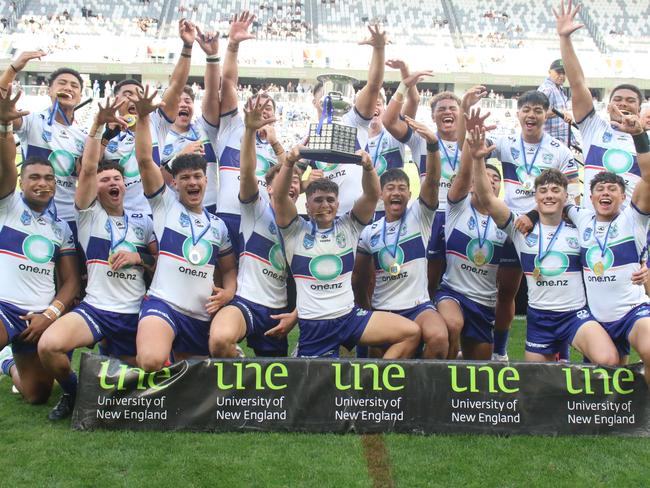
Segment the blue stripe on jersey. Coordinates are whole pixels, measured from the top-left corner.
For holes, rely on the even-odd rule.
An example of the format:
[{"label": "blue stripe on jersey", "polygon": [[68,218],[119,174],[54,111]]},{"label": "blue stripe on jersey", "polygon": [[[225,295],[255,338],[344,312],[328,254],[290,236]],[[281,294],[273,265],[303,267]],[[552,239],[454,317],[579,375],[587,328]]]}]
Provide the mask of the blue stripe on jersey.
[{"label": "blue stripe on jersey", "polygon": [[[87,260],[106,260],[110,253],[110,240],[101,238],[96,236],[91,236],[89,240],[86,252],[85,252]],[[146,246],[136,245],[136,250],[139,252],[147,252]]]},{"label": "blue stripe on jersey", "polygon": [[[5,251],[24,256],[23,245],[25,239],[31,235],[29,234],[21,232],[6,225],[5,224],[0,232],[0,251]],[[50,261],[55,261],[59,254],[60,246],[53,242],[54,246],[54,252]],[[37,234],[30,234],[33,235],[39,235]]]},{"label": "blue stripe on jersey", "polygon": [[[421,234],[418,234],[407,241],[403,242],[399,245],[403,252],[404,256],[403,264],[412,261],[426,257],[426,249],[424,246]],[[383,270],[378,260],[381,249],[373,253],[375,268],[377,270]],[[392,245],[387,247],[392,249]]]},{"label": "blue stripe on jersey", "polygon": [[504,161],[502,163],[503,179],[513,180],[514,181],[518,181],[519,179],[517,175],[516,171],[518,167],[515,163]]},{"label": "blue stripe on jersey", "polygon": [[[537,253],[533,254],[522,253],[520,255],[520,261],[522,269],[524,273],[532,273],[535,268],[535,258],[537,257]],[[582,260],[580,254],[573,254],[563,253],[568,257],[569,263],[565,272],[582,272]]]},{"label": "blue stripe on jersey", "polygon": [[[589,150],[584,162],[585,166],[602,167],[608,169],[604,166],[603,161],[604,154],[609,150],[607,149],[592,145]],[[640,176],[640,171],[636,155],[629,154],[633,157],[633,163],[630,169],[624,173],[632,174]]]},{"label": "blue stripe on jersey", "polygon": [[[165,227],[162,238],[160,242],[160,252],[166,252],[184,259],[183,249],[183,245],[186,239],[191,239],[191,237],[182,234],[168,227]],[[207,264],[216,265],[216,261],[219,251],[219,249],[217,245],[213,243],[212,246],[213,250],[211,258]]]},{"label": "blue stripe on jersey", "polygon": [[401,153],[398,147],[388,152],[381,154],[381,155],[386,161],[387,165],[387,169],[396,168],[403,168],[404,164]]},{"label": "blue stripe on jersey", "polygon": [[221,157],[219,161],[220,168],[223,167],[240,168],[240,150],[227,146],[223,150]]},{"label": "blue stripe on jersey", "polygon": [[203,144],[204,152],[205,150],[204,158],[207,162],[212,163],[218,162],[217,161],[217,159],[215,151],[210,142],[207,142]]},{"label": "blue stripe on jersey", "polygon": [[270,249],[277,243],[255,232],[253,232],[248,240],[245,245],[245,251],[253,254],[265,260],[268,260],[269,256]]},{"label": "blue stripe on jersey", "polygon": [[[317,257],[308,257],[295,254],[293,257],[290,267],[294,275],[306,276],[311,277],[310,262]],[[354,254],[351,248],[346,254],[337,256],[341,259],[343,265],[341,271],[338,276],[351,272],[352,272],[354,265]]]},{"label": "blue stripe on jersey", "polygon": [[[469,236],[462,232],[454,228],[449,238],[446,242],[446,248],[469,259],[467,255],[467,247],[470,241],[476,237]],[[492,258],[488,264],[499,264],[503,247],[499,242],[489,241],[492,242],[494,252]],[[490,225],[494,225],[493,221]]]},{"label": "blue stripe on jersey", "polygon": [[[612,267],[616,267],[639,263],[640,258],[634,238],[620,243],[613,243],[608,245],[608,248],[613,252],[614,260]],[[589,266],[586,259],[586,255],[588,248],[581,247],[581,262],[583,266],[588,268]]]}]

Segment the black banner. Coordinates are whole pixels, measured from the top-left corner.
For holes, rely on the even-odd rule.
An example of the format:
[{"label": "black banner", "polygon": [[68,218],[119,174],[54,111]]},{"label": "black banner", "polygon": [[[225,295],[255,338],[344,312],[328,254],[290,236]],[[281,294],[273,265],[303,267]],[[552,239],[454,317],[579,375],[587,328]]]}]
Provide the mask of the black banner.
[{"label": "black banner", "polygon": [[78,393],[72,424],[75,429],[97,429],[228,431],[252,431],[359,432],[533,434],[615,434],[650,436],[649,396],[641,364],[623,368],[605,368],[592,365],[552,363],[485,363],[475,362],[266,359],[184,361],[152,374],[106,357],[84,354],[82,358]]}]

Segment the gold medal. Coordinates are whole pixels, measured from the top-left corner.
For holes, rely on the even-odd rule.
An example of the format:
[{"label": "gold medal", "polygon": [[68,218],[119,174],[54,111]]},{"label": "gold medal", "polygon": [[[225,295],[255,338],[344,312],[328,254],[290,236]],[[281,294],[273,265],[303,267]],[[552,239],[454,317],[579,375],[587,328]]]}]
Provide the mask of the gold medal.
[{"label": "gold medal", "polygon": [[137,116],[132,114],[127,114],[124,118],[126,122],[128,127],[133,127],[137,122]]},{"label": "gold medal", "polygon": [[108,258],[108,261],[109,265],[112,265],[114,260],[115,254],[113,253],[111,253]]},{"label": "gold medal", "polygon": [[535,280],[539,280],[540,277],[542,273],[541,274],[541,270],[539,267],[535,267],[533,272],[533,276]]},{"label": "gold medal", "polygon": [[532,191],[534,187],[534,181],[533,181],[527,177],[523,184],[523,189],[526,191]]},{"label": "gold medal", "polygon": [[599,261],[594,265],[593,270],[595,275],[601,277],[599,276],[603,276],[605,269],[604,270],[604,265],[602,261]]},{"label": "gold medal", "polygon": [[395,276],[399,275],[401,268],[401,267],[397,262],[393,262],[389,267],[389,275],[394,277]]},{"label": "gold medal", "polygon": [[483,266],[486,262],[486,257],[484,253],[480,250],[477,250],[474,254],[474,258],[473,260],[475,264],[479,267]]}]

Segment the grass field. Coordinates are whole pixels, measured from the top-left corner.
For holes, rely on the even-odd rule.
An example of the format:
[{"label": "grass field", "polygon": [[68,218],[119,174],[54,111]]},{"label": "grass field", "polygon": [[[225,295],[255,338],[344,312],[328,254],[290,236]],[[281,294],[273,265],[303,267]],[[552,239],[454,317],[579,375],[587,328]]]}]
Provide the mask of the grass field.
[{"label": "grass field", "polygon": [[[241,434],[151,433],[117,432],[74,432],[67,422],[54,424],[46,420],[47,413],[59,397],[58,386],[48,405],[36,407],[25,405],[18,395],[11,394],[9,379],[0,379],[0,487],[34,486],[59,487],[177,486],[246,487],[431,487],[435,486],[492,487],[607,487],[617,485],[640,487],[650,485],[650,443],[647,439],[612,437],[506,437],[458,435],[411,436],[394,434],[379,436],[249,433]],[[512,359],[521,359],[523,355],[524,322],[517,319],[511,335],[509,354]]]}]

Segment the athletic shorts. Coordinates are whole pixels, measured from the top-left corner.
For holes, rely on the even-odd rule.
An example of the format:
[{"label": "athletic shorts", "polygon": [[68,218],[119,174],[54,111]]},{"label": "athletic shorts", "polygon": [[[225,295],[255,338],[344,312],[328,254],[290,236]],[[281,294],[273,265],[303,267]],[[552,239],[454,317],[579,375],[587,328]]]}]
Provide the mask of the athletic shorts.
[{"label": "athletic shorts", "polygon": [[431,260],[438,259],[444,259],[446,254],[445,229],[445,211],[436,211],[432,225],[432,232],[427,247],[427,259]]},{"label": "athletic shorts", "polygon": [[414,322],[418,316],[423,312],[427,310],[435,311],[437,309],[430,300],[408,309],[400,310],[376,310],[379,311],[384,311],[396,314],[406,318]]},{"label": "athletic shorts", "polygon": [[243,235],[240,234],[240,228],[241,216],[236,214],[226,213],[217,213],[217,217],[223,221],[228,231],[231,241],[232,248],[237,261],[239,258],[239,254],[244,251],[243,239]]},{"label": "athletic shorts", "polygon": [[461,310],[463,315],[463,327],[461,331],[461,336],[475,341],[479,343],[493,343],[493,332],[495,320],[495,309],[472,300],[446,286],[442,286],[435,296],[435,303],[437,307],[444,300],[452,300],[457,303]]},{"label": "athletic shorts", "polygon": [[360,339],[371,317],[373,312],[355,306],[348,314],[333,319],[315,320],[299,319],[300,332],[298,350],[298,357],[328,357],[335,358],[339,356],[339,347],[343,344],[348,350],[352,350]]},{"label": "athletic shorts", "polygon": [[245,299],[239,296],[235,296],[233,300],[228,304],[237,307],[243,314],[246,324],[246,337],[248,346],[254,350],[257,356],[270,357],[286,357],[288,352],[288,342],[286,337],[279,339],[268,337],[263,334],[277,325],[279,320],[270,318],[271,315],[276,315],[291,312],[288,308],[275,309],[264,306]]},{"label": "athletic shorts", "polygon": [[630,355],[630,344],[628,338],[630,332],[637,320],[650,316],[650,303],[644,303],[633,308],[619,320],[611,322],[601,323],[616,346],[620,356]]},{"label": "athletic shorts", "polygon": [[500,261],[499,262],[499,266],[509,267],[516,268],[521,268],[519,258],[512,240],[509,237],[504,244],[501,253]]},{"label": "athletic shorts", "polygon": [[125,314],[102,310],[92,306],[87,303],[82,301],[72,312],[78,314],[86,323],[93,336],[95,344],[96,343],[106,338],[105,344],[102,345],[102,353],[117,357],[126,356],[132,357],[136,356],[136,337],[138,321],[138,314]]},{"label": "athletic shorts", "polygon": [[167,322],[174,332],[175,338],[172,347],[173,351],[179,353],[184,353],[199,356],[209,356],[208,340],[210,325],[210,320],[205,321],[182,314],[174,309],[164,301],[153,296],[145,296],[139,316],[140,320],[148,316],[154,316],[162,319]]},{"label": "athletic shorts", "polygon": [[571,344],[579,328],[587,322],[595,320],[587,307],[578,310],[563,312],[545,311],[536,309],[529,306],[527,313],[527,331],[525,349],[530,352],[547,355],[551,354],[555,354],[561,351],[563,343]]},{"label": "athletic shorts", "polygon": [[19,339],[20,334],[27,328],[27,323],[18,317],[26,315],[30,312],[17,307],[7,302],[0,301],[0,322],[4,326],[8,336],[8,343],[12,345],[12,351],[15,353],[23,353],[25,354],[37,352],[37,344],[28,343]]}]

